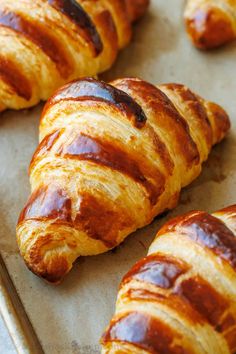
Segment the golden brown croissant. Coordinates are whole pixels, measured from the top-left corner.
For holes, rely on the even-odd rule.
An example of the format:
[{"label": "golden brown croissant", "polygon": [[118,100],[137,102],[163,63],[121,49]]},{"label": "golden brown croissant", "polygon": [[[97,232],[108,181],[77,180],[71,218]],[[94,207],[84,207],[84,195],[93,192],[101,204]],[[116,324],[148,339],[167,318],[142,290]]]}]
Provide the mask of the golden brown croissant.
[{"label": "golden brown croissant", "polygon": [[72,80],[86,75],[93,76],[108,69],[113,64],[119,49],[127,45],[130,40],[132,31],[131,24],[142,15],[148,6],[149,0],[16,0],[0,0],[0,112],[6,108],[19,109],[33,106],[41,100],[47,100],[58,87]]},{"label": "golden brown croissant", "polygon": [[116,313],[102,338],[103,354],[151,353],[156,354],[230,354],[236,353],[236,204],[212,214],[200,211],[193,211],[172,220],[159,231],[148,252],[148,256],[137,263],[124,277],[120,286],[116,307]]},{"label": "golden brown croissant", "polygon": [[187,30],[194,44],[201,49],[208,49],[220,46],[236,38],[236,0],[188,0],[187,6],[185,12],[185,19]]},{"label": "golden brown croissant", "polygon": [[118,245],[132,232],[150,223],[157,214],[176,206],[181,188],[188,184],[199,175],[202,163],[207,157],[212,145],[220,141],[229,129],[229,119],[223,109],[216,104],[207,102],[182,85],[168,84],[156,87],[144,81],[134,78],[117,79],[111,85],[88,78],[70,83],[61,89],[47,102],[40,123],[40,144],[33,157],[29,170],[32,193],[19,218],[17,230],[17,237],[21,253],[28,267],[36,274],[52,282],[59,282],[69,270],[77,257],[102,253]]}]

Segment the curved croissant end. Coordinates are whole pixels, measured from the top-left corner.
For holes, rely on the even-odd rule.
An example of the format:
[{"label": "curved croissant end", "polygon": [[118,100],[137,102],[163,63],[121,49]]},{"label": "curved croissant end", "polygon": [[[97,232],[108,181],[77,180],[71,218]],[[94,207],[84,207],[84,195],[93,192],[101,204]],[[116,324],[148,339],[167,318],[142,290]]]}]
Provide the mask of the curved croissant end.
[{"label": "curved croissant end", "polygon": [[184,16],[187,30],[191,39],[196,47],[203,49],[209,49],[218,47],[236,38],[236,22],[235,20],[236,4],[230,0],[222,0],[218,1],[214,0],[188,0],[188,1]]},{"label": "curved croissant end", "polygon": [[165,353],[172,354],[186,353],[201,354],[233,354],[236,350],[236,211],[236,204],[212,214],[200,211],[193,211],[172,220],[159,231],[148,252],[148,256],[137,263],[124,277],[120,286],[116,306],[116,313],[102,338],[103,354]]},{"label": "curved croissant end", "polygon": [[176,206],[181,188],[188,184],[200,174],[202,162],[206,160],[213,144],[219,142],[225,135],[229,128],[229,119],[224,110],[217,105],[204,100],[182,85],[176,84],[166,84],[157,87],[139,79],[131,78],[120,79],[108,84],[88,78],[70,83],[59,90],[46,104],[40,123],[40,144],[33,157],[29,169],[32,193],[20,216],[17,228],[17,237],[21,253],[29,268],[38,275],[52,282],[59,282],[69,270],[77,257],[102,253],[118,245],[132,232],[150,223],[157,214]]},{"label": "curved croissant end", "polygon": [[149,5],[150,1],[151,0],[126,0],[127,7],[130,19],[133,22],[137,21],[140,17],[142,17],[146,10]]},{"label": "curved croissant end", "polygon": [[30,107],[42,100],[47,100],[58,87],[77,78],[88,75],[93,76],[110,68],[116,58],[118,51],[130,42],[132,31],[132,22],[144,14],[150,1],[144,0],[98,0],[94,1],[74,0],[40,0],[36,1],[26,0],[0,0],[0,44],[1,48],[0,61],[0,111],[8,108],[19,109]]}]

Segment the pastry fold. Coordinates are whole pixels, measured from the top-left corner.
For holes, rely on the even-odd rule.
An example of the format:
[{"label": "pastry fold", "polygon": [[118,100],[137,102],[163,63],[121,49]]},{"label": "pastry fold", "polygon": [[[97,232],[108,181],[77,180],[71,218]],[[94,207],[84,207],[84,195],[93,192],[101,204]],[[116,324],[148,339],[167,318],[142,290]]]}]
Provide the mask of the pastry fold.
[{"label": "pastry fold", "polygon": [[123,48],[130,42],[132,33],[132,23],[138,19],[146,10],[150,0],[16,0],[0,0],[0,111],[8,108],[13,109],[20,109],[30,107],[37,104],[41,100],[47,100],[57,88],[75,79],[86,76],[93,76],[110,68],[117,56],[119,49]]},{"label": "pastry fold", "polygon": [[105,252],[119,245],[129,234],[151,222],[156,215],[175,207],[178,201],[181,188],[192,182],[201,172],[202,164],[207,158],[212,146],[224,137],[230,125],[228,116],[222,108],[199,97],[182,84],[167,84],[156,86],[136,78],[125,78],[114,81],[110,84],[87,78],[70,83],[59,90],[50,98],[45,107],[40,121],[40,143],[32,159],[29,170],[32,193],[19,218],[17,229],[17,239],[21,253],[27,265],[34,273],[52,282],[59,282],[71,268],[73,263],[79,256],[94,255]]},{"label": "pastry fold", "polygon": [[236,350],[236,211],[236,204],[212,214],[201,211],[193,211],[173,219],[161,228],[149,249],[148,256],[140,261],[125,275],[120,286],[116,306],[115,314],[102,338],[102,354],[146,354],[150,353],[155,354],[163,353],[174,354],[180,353],[203,354],[233,354]]}]

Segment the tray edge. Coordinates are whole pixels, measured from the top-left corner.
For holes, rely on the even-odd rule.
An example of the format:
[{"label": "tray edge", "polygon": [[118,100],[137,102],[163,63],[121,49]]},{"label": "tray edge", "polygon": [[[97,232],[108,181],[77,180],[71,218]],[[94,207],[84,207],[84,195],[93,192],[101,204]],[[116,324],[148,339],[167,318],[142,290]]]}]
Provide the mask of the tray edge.
[{"label": "tray edge", "polygon": [[10,276],[5,263],[0,252],[0,312],[15,346],[16,350],[19,354],[43,354],[44,352],[37,336],[30,321],[22,303],[20,299],[16,289]]}]

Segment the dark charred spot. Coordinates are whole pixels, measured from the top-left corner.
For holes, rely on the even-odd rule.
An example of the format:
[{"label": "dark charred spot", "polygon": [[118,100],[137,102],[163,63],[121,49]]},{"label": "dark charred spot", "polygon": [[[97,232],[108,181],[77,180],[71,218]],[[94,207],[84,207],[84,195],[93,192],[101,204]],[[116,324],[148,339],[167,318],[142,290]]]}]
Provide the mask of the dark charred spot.
[{"label": "dark charred spot", "polygon": [[133,98],[124,92],[104,82],[101,82],[91,78],[84,79],[78,80],[66,85],[55,94],[48,102],[47,106],[54,104],[62,100],[92,100],[104,102],[113,105],[129,117],[137,128],[141,128],[145,125],[147,118],[141,107],[135,101]]},{"label": "dark charred spot", "polygon": [[82,29],[87,40],[93,44],[95,50],[95,54],[98,55],[103,51],[103,45],[101,39],[97,30],[91,19],[87,13],[83,8],[77,1],[73,0],[48,0],[48,3],[57,10],[61,12],[66,16],[74,23]]}]

